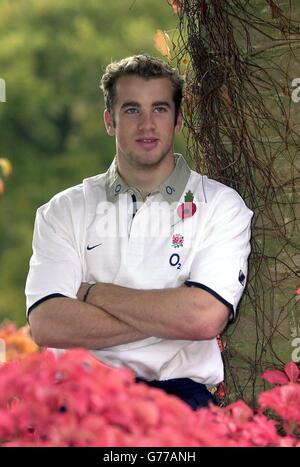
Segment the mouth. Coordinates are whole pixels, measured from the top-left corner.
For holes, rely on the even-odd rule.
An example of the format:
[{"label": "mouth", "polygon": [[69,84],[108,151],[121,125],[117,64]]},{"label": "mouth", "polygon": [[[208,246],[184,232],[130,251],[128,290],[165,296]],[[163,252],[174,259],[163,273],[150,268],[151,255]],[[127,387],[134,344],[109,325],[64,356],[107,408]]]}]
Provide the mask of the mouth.
[{"label": "mouth", "polygon": [[136,140],[136,143],[142,148],[146,150],[151,150],[155,148],[158,144],[159,143],[159,139],[155,138],[140,138]]}]

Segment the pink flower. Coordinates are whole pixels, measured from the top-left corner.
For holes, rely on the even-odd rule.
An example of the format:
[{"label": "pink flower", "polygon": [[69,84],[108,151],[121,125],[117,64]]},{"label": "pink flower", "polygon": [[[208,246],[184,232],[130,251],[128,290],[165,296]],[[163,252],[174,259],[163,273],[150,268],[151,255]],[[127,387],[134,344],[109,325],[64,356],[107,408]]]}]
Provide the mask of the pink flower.
[{"label": "pink flower", "polygon": [[259,399],[259,404],[262,409],[270,408],[276,413],[281,416],[284,421],[293,421],[300,425],[300,385],[294,383],[290,383],[283,386],[279,386],[260,394]]},{"label": "pink flower", "polygon": [[[143,384],[136,384],[134,375],[129,369],[113,369],[100,362],[87,351],[79,349],[67,351],[57,358],[50,350],[19,361],[9,362],[0,366],[0,446],[104,446],[108,447],[119,446],[179,447],[212,446],[296,446],[300,420],[300,385],[292,382],[275,388],[260,395],[259,399],[260,409],[258,413],[252,409],[244,401],[238,401],[223,408],[212,406],[194,411],[177,397],[168,395],[162,391]],[[261,412],[267,408],[274,410],[282,419],[287,436],[278,435],[276,421],[270,420]],[[294,365],[286,364],[284,376],[292,381],[299,378]]]},{"label": "pink flower", "polygon": [[295,383],[300,381],[299,375],[300,371],[297,366],[295,362],[288,362],[284,367],[284,371],[274,370],[268,370],[264,372],[261,376],[261,377],[269,382],[269,383],[274,384],[286,384],[290,382],[295,382]]}]

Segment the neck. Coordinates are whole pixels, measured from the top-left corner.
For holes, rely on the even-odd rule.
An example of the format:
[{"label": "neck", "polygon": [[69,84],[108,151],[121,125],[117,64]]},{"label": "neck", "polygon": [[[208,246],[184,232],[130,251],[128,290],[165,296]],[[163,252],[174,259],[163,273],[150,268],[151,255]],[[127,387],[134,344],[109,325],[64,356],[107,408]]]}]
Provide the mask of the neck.
[{"label": "neck", "polygon": [[138,167],[130,165],[127,161],[117,155],[117,163],[119,174],[128,185],[138,189],[143,194],[147,194],[155,190],[163,181],[167,179],[172,172],[175,166],[174,154],[170,154],[170,157],[165,157],[159,164],[151,166],[142,166]]}]

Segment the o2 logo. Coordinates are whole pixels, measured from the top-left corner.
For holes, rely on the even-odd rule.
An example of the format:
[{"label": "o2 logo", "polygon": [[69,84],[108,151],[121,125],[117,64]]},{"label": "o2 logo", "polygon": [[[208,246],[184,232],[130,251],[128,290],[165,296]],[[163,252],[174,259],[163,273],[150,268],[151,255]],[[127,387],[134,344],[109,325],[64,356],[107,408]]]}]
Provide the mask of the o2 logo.
[{"label": "o2 logo", "polygon": [[292,87],[296,89],[293,89],[291,97],[293,102],[297,103],[300,102],[300,78],[295,78],[292,82]]},{"label": "o2 logo", "polygon": [[177,265],[177,269],[180,269],[181,267],[180,257],[179,254],[175,253],[171,255],[169,259],[169,263],[172,267],[176,267]]}]

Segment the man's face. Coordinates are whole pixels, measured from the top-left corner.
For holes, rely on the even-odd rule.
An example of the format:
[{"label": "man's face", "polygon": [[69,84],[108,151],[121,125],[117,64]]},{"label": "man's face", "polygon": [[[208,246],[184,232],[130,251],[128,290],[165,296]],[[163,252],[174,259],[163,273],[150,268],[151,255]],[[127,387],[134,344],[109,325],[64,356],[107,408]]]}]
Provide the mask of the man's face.
[{"label": "man's face", "polygon": [[119,79],[116,84],[116,93],[113,112],[114,122],[111,115],[106,110],[104,116],[107,130],[110,135],[115,135],[118,158],[134,168],[149,168],[157,165],[166,158],[173,158],[173,143],[175,134],[181,130],[182,117],[180,112],[175,126],[175,105],[173,99],[173,90],[171,82],[166,78],[154,78],[146,79],[135,76],[126,76]]}]

